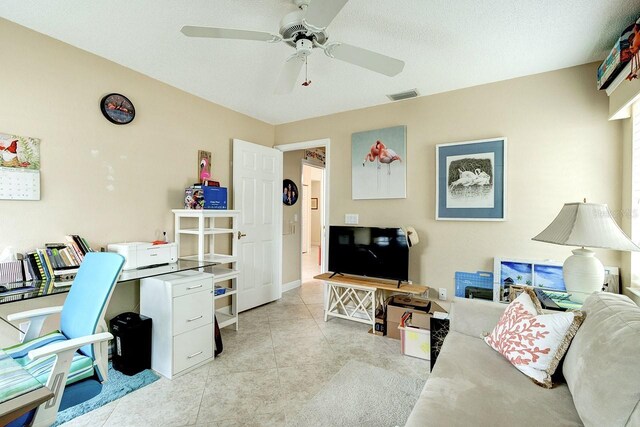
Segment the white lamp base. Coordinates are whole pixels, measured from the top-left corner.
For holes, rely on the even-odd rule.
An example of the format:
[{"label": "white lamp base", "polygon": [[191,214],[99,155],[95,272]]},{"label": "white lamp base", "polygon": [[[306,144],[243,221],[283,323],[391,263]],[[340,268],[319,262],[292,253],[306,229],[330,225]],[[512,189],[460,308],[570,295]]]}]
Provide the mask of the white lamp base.
[{"label": "white lamp base", "polygon": [[563,265],[563,276],[567,292],[573,295],[571,299],[577,302],[583,302],[589,294],[597,291],[601,291],[604,283],[604,267],[598,258],[595,257],[595,253],[589,249],[581,248],[572,251],[573,255],[566,259]]}]

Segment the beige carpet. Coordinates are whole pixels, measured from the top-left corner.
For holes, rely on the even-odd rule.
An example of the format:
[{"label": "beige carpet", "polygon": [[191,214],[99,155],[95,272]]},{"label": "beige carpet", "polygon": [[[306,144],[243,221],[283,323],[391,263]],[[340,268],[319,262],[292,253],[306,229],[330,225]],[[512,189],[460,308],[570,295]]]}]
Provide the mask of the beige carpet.
[{"label": "beige carpet", "polygon": [[332,378],[325,388],[312,398],[293,419],[288,421],[288,426],[359,427],[363,426],[376,427],[403,426],[416,402],[425,383],[424,380],[408,377],[358,361],[350,361]]}]

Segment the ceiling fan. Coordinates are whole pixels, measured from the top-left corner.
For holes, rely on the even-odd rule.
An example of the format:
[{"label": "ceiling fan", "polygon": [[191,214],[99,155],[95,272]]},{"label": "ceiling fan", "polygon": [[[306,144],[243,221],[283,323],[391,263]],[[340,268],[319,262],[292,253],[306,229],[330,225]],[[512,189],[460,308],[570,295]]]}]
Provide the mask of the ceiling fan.
[{"label": "ceiling fan", "polygon": [[400,73],[404,67],[404,62],[400,60],[365,49],[340,42],[329,42],[326,28],[349,0],[292,0],[299,10],[289,13],[282,18],[280,25],[279,34],[257,31],[191,26],[185,26],[180,30],[185,36],[194,37],[249,40],[262,41],[273,43],[284,42],[295,48],[295,52],[287,59],[277,84],[276,93],[284,94],[292,91],[303,66],[314,49],[321,49],[328,56],[389,76],[394,76]]}]

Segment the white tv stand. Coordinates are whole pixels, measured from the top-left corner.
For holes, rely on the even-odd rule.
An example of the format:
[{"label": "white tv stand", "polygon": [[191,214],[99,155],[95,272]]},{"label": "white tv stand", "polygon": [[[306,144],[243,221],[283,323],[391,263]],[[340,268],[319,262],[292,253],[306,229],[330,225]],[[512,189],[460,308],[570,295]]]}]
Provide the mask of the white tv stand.
[{"label": "white tv stand", "polygon": [[430,288],[426,286],[414,284],[403,284],[398,289],[397,284],[383,279],[336,275],[332,277],[332,273],[324,273],[313,278],[324,282],[326,299],[324,310],[324,318],[325,322],[331,317],[337,317],[371,325],[375,329],[375,310],[377,306],[383,303],[384,298],[383,291],[417,295],[425,292]]}]

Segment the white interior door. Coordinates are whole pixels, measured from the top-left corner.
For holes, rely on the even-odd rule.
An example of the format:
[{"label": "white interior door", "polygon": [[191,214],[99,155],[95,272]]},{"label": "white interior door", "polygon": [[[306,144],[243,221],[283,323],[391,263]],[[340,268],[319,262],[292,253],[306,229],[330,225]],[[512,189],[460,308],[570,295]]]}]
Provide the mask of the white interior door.
[{"label": "white interior door", "polygon": [[240,210],[239,230],[243,235],[238,242],[239,267],[241,271],[238,287],[238,310],[243,311],[281,298],[282,256],[282,211],[280,207],[282,200],[281,188],[283,176],[282,151],[240,140],[233,139],[233,171],[234,209]]}]

